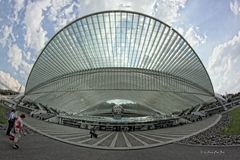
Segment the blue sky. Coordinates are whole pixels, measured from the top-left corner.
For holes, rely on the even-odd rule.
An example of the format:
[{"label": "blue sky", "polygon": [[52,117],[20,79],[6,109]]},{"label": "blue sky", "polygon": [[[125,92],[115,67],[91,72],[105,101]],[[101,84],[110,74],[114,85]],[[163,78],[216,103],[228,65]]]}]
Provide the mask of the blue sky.
[{"label": "blue sky", "polygon": [[87,14],[99,11],[117,9],[138,11],[155,17],[163,21],[172,26],[187,39],[199,56],[207,70],[212,80],[215,92],[223,94],[228,93],[235,93],[240,91],[240,0],[198,0],[193,1],[187,0],[98,0],[31,0],[0,0],[0,88],[8,88],[16,90],[22,85],[25,86],[29,72],[43,47],[59,29],[75,19]]}]

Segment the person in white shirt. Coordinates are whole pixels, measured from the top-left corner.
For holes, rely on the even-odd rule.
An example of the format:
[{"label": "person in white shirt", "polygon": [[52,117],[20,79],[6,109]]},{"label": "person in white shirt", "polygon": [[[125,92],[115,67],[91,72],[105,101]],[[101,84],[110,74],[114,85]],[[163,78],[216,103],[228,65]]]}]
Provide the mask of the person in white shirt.
[{"label": "person in white shirt", "polygon": [[16,119],[15,110],[14,109],[12,110],[11,111],[8,116],[8,126],[6,134],[7,135],[9,136],[10,134],[11,129],[14,127],[14,123]]}]

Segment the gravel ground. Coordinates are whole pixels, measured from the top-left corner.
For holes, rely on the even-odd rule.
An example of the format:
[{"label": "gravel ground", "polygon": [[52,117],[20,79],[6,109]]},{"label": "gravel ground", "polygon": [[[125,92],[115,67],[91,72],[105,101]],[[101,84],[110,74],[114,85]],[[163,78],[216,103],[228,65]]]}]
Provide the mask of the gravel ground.
[{"label": "gravel ground", "polygon": [[226,113],[224,114],[223,114],[221,119],[216,125],[209,129],[199,134],[188,138],[183,140],[179,141],[180,143],[191,144],[210,145],[240,145],[240,135],[225,135],[223,134],[223,130],[230,122],[230,118],[228,114]]}]

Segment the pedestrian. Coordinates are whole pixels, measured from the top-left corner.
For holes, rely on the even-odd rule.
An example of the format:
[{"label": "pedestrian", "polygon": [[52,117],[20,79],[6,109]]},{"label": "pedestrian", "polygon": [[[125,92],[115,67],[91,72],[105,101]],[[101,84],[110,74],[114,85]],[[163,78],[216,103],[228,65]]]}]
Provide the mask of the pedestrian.
[{"label": "pedestrian", "polygon": [[97,138],[98,135],[96,133],[96,129],[97,128],[93,127],[90,129],[90,133],[91,139],[92,137]]},{"label": "pedestrian", "polygon": [[14,149],[18,149],[19,148],[18,143],[21,137],[21,135],[25,135],[23,127],[23,119],[25,118],[25,114],[21,114],[16,120],[14,125],[14,129],[12,129],[12,132],[14,133],[12,133],[14,137],[13,140],[13,144],[12,148]]},{"label": "pedestrian", "polygon": [[14,126],[14,125],[16,118],[15,111],[16,110],[12,109],[8,116],[8,126],[7,130],[6,135],[10,136],[10,132],[11,130]]}]

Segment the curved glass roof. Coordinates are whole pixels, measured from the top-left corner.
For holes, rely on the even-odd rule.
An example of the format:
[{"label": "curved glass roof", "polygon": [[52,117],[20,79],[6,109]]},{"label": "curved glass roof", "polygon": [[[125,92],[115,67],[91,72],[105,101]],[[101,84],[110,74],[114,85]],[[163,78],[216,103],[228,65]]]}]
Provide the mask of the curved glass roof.
[{"label": "curved glass roof", "polygon": [[213,86],[204,66],[195,52],[185,39],[175,30],[158,19],[139,13],[128,11],[105,11],[85,16],[74,21],[63,28],[51,39],[42,51],[34,65],[28,79],[25,92],[26,97],[50,106],[68,111],[73,111],[80,112],[99,103],[113,99],[128,99],[153,109],[154,111],[162,113],[167,113],[187,108],[205,101],[214,96]]}]

